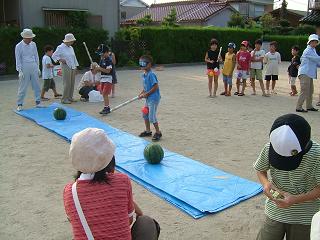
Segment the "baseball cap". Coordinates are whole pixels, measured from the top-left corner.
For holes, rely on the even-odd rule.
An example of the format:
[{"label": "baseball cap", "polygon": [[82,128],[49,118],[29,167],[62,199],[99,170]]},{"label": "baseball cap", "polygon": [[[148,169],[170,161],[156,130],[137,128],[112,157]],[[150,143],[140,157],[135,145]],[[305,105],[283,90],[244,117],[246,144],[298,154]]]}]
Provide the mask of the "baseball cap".
[{"label": "baseball cap", "polygon": [[236,44],[232,42],[228,43],[228,48],[231,48],[235,49],[236,48]]},{"label": "baseball cap", "polygon": [[109,47],[104,44],[100,44],[97,49],[96,52],[96,54],[100,55],[104,54],[104,53],[109,51]]},{"label": "baseball cap", "polygon": [[302,117],[298,115],[294,114],[287,114],[277,118],[274,122],[271,128],[270,133],[269,163],[275,168],[280,170],[289,171],[294,170],[299,167],[300,164],[304,155],[309,151],[312,146],[312,142],[310,139],[311,132],[311,128],[308,122]]},{"label": "baseball cap", "polygon": [[248,41],[242,41],[241,44],[242,45],[246,47],[248,47],[249,43]]}]

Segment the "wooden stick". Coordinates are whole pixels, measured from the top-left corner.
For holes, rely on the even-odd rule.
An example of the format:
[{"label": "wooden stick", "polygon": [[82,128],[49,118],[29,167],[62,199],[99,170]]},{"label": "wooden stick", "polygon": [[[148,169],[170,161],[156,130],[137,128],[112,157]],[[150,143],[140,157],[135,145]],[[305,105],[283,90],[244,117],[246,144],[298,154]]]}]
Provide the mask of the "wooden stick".
[{"label": "wooden stick", "polygon": [[126,106],[126,105],[131,103],[132,102],[137,101],[135,100],[139,99],[139,96],[137,96],[133,98],[129,100],[128,100],[121,104],[111,109],[110,112],[112,112],[124,106]]},{"label": "wooden stick", "polygon": [[93,61],[91,57],[90,53],[85,42],[83,42],[83,44],[86,50],[88,56],[91,64],[93,63]]}]

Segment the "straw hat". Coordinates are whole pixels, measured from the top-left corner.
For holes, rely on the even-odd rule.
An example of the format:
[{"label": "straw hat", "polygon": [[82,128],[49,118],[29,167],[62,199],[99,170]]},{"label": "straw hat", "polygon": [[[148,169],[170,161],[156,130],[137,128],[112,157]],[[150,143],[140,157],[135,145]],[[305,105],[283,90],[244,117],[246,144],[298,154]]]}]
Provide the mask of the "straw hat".
[{"label": "straw hat", "polygon": [[308,38],[308,40],[307,44],[310,45],[308,44],[312,41],[318,41],[319,43],[319,36],[316,34],[311,34]]},{"label": "straw hat", "polygon": [[99,171],[105,168],[111,161],[114,155],[115,151],[115,146],[113,142],[109,139],[104,130],[96,128],[87,128],[73,135],[70,147],[69,154],[72,164],[75,169],[84,173],[94,173]]},{"label": "straw hat", "polygon": [[21,35],[22,38],[33,38],[37,35],[33,34],[33,33],[31,29],[23,29],[23,30],[20,35]]},{"label": "straw hat", "polygon": [[76,40],[73,34],[71,33],[69,33],[65,35],[65,39],[63,41],[64,43],[76,41]]}]

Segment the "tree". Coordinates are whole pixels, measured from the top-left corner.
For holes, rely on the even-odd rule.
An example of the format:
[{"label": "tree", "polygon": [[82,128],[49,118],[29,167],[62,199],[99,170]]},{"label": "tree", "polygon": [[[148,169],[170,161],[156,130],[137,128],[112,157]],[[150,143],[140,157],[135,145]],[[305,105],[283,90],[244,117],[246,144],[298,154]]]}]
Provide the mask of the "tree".
[{"label": "tree", "polygon": [[236,12],[238,13],[233,13],[230,18],[230,22],[229,20],[228,25],[230,27],[237,27],[244,28],[245,26],[245,20],[242,15],[239,14],[241,13]]},{"label": "tree", "polygon": [[162,24],[162,25],[167,26],[178,26],[176,22],[177,22],[177,13],[175,8],[172,8],[170,12],[167,16],[168,17],[164,17]]},{"label": "tree", "polygon": [[274,26],[275,22],[275,20],[272,16],[271,14],[267,13],[268,14],[264,14],[260,19],[262,26],[265,29],[269,29]]},{"label": "tree", "polygon": [[142,26],[146,26],[151,25],[152,21],[153,21],[150,14],[148,15],[146,15],[142,18],[137,20],[137,24]]},{"label": "tree", "polygon": [[280,12],[280,19],[285,19],[287,14],[287,6],[288,4],[286,0],[283,0],[281,5]]}]

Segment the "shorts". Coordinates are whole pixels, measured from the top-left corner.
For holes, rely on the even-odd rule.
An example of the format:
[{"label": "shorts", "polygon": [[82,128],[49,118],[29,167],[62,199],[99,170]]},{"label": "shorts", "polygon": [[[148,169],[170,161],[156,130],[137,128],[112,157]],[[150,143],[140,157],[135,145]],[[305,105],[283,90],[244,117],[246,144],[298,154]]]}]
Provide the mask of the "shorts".
[{"label": "shorts", "polygon": [[278,80],[278,75],[265,75],[265,80],[267,81],[274,80],[272,81]]},{"label": "shorts", "polygon": [[43,90],[47,92],[49,89],[54,89],[56,88],[54,79],[44,79]]},{"label": "shorts", "polygon": [[250,78],[253,79],[259,80],[263,80],[262,71],[262,69],[252,69],[251,67],[250,72]]},{"label": "shorts", "polygon": [[232,76],[228,76],[223,74],[223,81],[225,84],[232,85]]},{"label": "shorts", "polygon": [[156,123],[158,122],[156,116],[157,112],[157,108],[159,104],[159,102],[150,101],[146,101],[145,106],[148,107],[149,111],[148,114],[143,114],[143,118],[146,120],[149,120],[150,123]]},{"label": "shorts", "polygon": [[293,77],[289,76],[289,84],[291,85],[295,85],[296,81],[296,77]]},{"label": "shorts", "polygon": [[207,75],[212,77],[213,76],[219,76],[220,74],[220,70],[217,68],[213,69],[207,69]]},{"label": "shorts", "polygon": [[249,76],[248,71],[244,70],[237,70],[235,74],[237,79],[241,79],[246,80]]},{"label": "shorts", "polygon": [[102,95],[110,95],[112,88],[112,83],[106,82],[101,82],[99,86],[99,90]]}]

